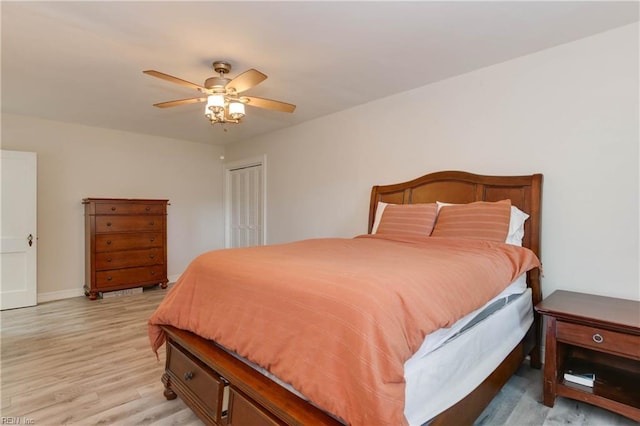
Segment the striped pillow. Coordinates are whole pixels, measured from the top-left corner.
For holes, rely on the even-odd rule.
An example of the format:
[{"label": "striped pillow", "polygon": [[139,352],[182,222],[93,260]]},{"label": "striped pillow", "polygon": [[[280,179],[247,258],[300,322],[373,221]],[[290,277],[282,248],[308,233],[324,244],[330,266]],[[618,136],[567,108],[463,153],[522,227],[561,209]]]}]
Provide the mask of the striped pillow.
[{"label": "striped pillow", "polygon": [[386,205],[375,234],[382,234],[407,237],[428,237],[433,229],[437,212],[437,206],[434,202],[427,204],[390,204]]},{"label": "striped pillow", "polygon": [[463,238],[505,242],[509,228],[511,209],[511,203],[509,199],[496,202],[475,202],[467,204],[443,206],[439,211],[438,218],[432,233],[433,237]]}]

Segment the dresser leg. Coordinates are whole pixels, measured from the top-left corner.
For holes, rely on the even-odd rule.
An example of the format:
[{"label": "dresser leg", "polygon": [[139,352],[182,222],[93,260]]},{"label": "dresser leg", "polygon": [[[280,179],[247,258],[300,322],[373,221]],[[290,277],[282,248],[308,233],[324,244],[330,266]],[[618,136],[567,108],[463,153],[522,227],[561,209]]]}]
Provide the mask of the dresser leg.
[{"label": "dresser leg", "polygon": [[168,283],[161,283],[160,286],[162,289],[166,289],[168,287]]},{"label": "dresser leg", "polygon": [[90,291],[85,290],[85,296],[88,296],[90,300],[96,300],[98,295],[98,292]]}]

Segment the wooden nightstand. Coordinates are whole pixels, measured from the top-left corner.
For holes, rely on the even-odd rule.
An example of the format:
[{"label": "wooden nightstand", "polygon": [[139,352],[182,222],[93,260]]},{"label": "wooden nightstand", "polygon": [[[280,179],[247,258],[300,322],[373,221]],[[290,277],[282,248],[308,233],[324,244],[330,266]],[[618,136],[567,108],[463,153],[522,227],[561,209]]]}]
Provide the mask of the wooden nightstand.
[{"label": "wooden nightstand", "polygon": [[[544,404],[551,408],[554,404],[557,395],[582,401],[605,408],[640,422],[640,302],[629,300],[598,296],[566,291],[556,291],[534,308],[547,318],[544,375]],[[568,370],[577,370],[593,372],[596,377],[593,387],[578,385],[564,380],[564,373]]]}]

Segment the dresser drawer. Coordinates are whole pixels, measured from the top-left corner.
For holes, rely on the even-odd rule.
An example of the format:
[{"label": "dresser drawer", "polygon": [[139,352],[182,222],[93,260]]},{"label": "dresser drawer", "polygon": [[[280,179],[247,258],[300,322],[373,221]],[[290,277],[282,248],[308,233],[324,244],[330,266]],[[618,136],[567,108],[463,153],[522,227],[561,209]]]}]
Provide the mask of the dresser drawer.
[{"label": "dresser drawer", "polygon": [[130,268],[117,270],[103,271],[96,272],[96,287],[102,290],[112,287],[120,287],[127,285],[134,287],[146,284],[150,284],[166,282],[167,280],[164,264],[154,266]]},{"label": "dresser drawer", "polygon": [[95,206],[95,213],[98,214],[108,215],[125,214],[133,214],[137,215],[142,214],[160,215],[165,213],[165,204],[154,204],[132,203],[97,203]]},{"label": "dresser drawer", "polygon": [[602,351],[638,360],[640,360],[640,336],[620,333],[599,328],[559,321],[558,320],[556,328],[556,337],[558,341]]},{"label": "dresser drawer", "polygon": [[152,248],[148,249],[96,253],[95,258],[95,266],[96,270],[103,270],[125,268],[150,265],[163,264],[164,259],[163,258],[164,254],[162,248]]},{"label": "dresser drawer", "polygon": [[173,381],[178,381],[172,385],[177,389],[182,389],[199,396],[199,399],[204,405],[208,415],[219,422],[222,416],[223,397],[225,384],[223,380],[214,372],[199,362],[182,352],[178,347],[169,342],[167,357],[167,370],[173,377]]},{"label": "dresser drawer", "polygon": [[95,227],[97,233],[121,232],[144,231],[156,231],[161,232],[164,228],[164,216],[126,216],[95,216]]},{"label": "dresser drawer", "polygon": [[125,250],[140,248],[163,247],[163,237],[162,233],[148,232],[150,233],[135,233],[113,234],[100,234],[95,236],[95,251],[98,252]]}]

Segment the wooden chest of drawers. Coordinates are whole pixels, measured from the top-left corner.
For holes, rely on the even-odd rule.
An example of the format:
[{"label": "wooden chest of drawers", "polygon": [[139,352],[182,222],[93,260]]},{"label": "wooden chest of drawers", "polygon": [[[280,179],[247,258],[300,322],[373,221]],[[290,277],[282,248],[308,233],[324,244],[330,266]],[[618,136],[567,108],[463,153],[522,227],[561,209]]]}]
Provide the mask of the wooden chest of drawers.
[{"label": "wooden chest of drawers", "polygon": [[168,200],[87,198],[85,198],[82,202],[85,206],[85,294],[92,300],[97,299],[98,293],[159,284],[165,289],[168,283],[167,269],[166,219]]}]

